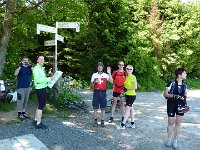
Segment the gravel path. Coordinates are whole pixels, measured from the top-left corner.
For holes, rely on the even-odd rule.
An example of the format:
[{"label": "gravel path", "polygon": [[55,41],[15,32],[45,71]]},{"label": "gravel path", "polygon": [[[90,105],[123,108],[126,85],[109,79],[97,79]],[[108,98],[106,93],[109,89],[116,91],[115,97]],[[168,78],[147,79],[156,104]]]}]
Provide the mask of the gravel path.
[{"label": "gravel path", "polygon": [[[107,117],[105,129],[100,127],[96,128],[92,127],[92,110],[90,114],[82,112],[78,112],[73,111],[71,114],[72,118],[68,119],[54,118],[43,119],[45,124],[49,125],[49,130],[36,130],[31,124],[31,120],[23,123],[10,125],[0,125],[0,139],[10,138],[27,134],[33,134],[51,150],[66,150],[70,149],[79,150],[118,150],[122,149],[133,150],[168,150],[173,149],[165,147],[164,143],[167,137],[166,130],[167,121],[166,110],[166,102],[161,93],[159,92],[138,92],[136,101],[134,104],[136,121],[135,119],[136,129],[117,130],[116,125],[120,124],[120,120],[121,116],[119,111],[115,115],[115,119],[114,123],[109,124],[108,121],[110,114],[106,114]],[[189,91],[188,104],[192,110],[186,114],[183,121],[179,141],[182,150],[199,150],[200,144],[200,93],[199,95],[200,90]],[[91,105],[92,95],[92,91],[79,91],[86,103]],[[111,91],[107,92],[109,98],[112,96]]]}]

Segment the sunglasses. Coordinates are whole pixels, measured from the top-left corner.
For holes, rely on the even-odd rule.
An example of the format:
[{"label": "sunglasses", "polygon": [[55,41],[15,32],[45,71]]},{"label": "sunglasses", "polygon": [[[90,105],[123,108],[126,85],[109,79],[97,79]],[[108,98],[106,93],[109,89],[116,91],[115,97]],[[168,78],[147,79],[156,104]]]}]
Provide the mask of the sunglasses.
[{"label": "sunglasses", "polygon": [[126,68],[126,70],[133,70],[130,68]]},{"label": "sunglasses", "polygon": [[119,66],[124,66],[124,64],[119,64]]}]

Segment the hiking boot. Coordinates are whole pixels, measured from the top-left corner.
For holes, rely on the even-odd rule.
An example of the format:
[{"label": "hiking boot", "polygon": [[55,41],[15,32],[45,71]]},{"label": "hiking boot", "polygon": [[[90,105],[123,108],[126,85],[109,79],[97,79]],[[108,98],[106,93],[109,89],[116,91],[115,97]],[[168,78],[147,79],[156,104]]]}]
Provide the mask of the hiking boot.
[{"label": "hiking boot", "polygon": [[101,127],[105,127],[105,125],[104,120],[101,120]]},{"label": "hiking boot", "polygon": [[25,119],[30,119],[30,118],[26,113],[22,113],[22,115],[23,115]]},{"label": "hiking boot", "polygon": [[125,128],[125,126],[122,126],[120,125],[115,127],[118,129],[120,129],[124,130]]},{"label": "hiking boot", "polygon": [[110,123],[114,122],[113,121],[113,117],[110,117],[109,122]]},{"label": "hiking boot", "polygon": [[178,149],[178,145],[177,140],[174,140],[172,147],[175,149]]},{"label": "hiking boot", "polygon": [[94,127],[98,127],[98,122],[96,121],[95,120],[92,126]]},{"label": "hiking boot", "polygon": [[135,129],[135,124],[126,124],[125,126],[126,128],[130,128]]},{"label": "hiking boot", "polygon": [[36,126],[37,125],[37,121],[35,120],[33,120],[32,123],[32,125]]},{"label": "hiking boot", "polygon": [[36,124],[36,129],[47,129],[47,126],[42,123],[38,123],[40,124]]},{"label": "hiking boot", "polygon": [[168,139],[166,143],[167,148],[168,147],[171,147],[172,145],[172,140],[170,139]]},{"label": "hiking boot", "polygon": [[18,116],[18,118],[20,121],[24,121],[25,119],[25,118],[22,114]]}]

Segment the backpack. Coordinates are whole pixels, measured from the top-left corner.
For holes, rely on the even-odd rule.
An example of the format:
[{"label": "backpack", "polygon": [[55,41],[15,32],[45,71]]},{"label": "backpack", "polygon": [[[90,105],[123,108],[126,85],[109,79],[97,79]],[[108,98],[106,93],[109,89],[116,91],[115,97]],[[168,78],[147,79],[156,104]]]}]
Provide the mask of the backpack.
[{"label": "backpack", "polygon": [[[175,80],[176,79],[172,80],[172,84],[170,90],[169,89],[169,94],[173,94],[173,93],[175,86]],[[183,88],[184,92],[185,92],[187,88],[187,85],[183,79],[183,84],[184,90]]]},{"label": "backpack", "polygon": [[125,75],[119,75],[117,74],[118,70],[115,72],[115,74],[113,79],[114,81],[117,75],[120,76],[125,76],[126,78],[126,72],[124,71],[123,70],[124,74]]},{"label": "backpack", "polygon": [[[118,72],[118,70],[117,70],[114,75],[113,80],[114,82],[117,75],[120,76],[125,76],[126,78],[126,72],[124,71],[123,70],[124,74],[123,75],[119,74],[121,75],[117,74]],[[116,83],[115,86],[119,87],[117,88],[122,88],[124,86],[118,86]]]}]

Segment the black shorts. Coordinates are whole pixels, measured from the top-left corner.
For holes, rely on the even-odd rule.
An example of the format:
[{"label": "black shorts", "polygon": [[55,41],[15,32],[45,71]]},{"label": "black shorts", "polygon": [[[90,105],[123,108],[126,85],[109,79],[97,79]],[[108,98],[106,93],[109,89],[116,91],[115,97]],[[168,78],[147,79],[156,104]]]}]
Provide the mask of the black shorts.
[{"label": "black shorts", "polygon": [[94,90],[93,96],[93,100],[92,103],[93,109],[100,109],[98,108],[102,109],[105,109],[107,106],[106,91],[104,90]]},{"label": "black shorts", "polygon": [[181,104],[182,106],[183,101],[181,100],[168,99],[167,102],[167,111],[168,117],[175,117],[175,114],[180,116],[184,116],[184,113],[180,113],[178,110],[178,104]]},{"label": "black shorts", "polygon": [[125,95],[126,102],[126,106],[128,106],[132,107],[133,104],[136,99],[136,95],[133,96],[129,95]]},{"label": "black shorts", "polygon": [[118,96],[119,98],[122,93],[113,92],[113,97],[116,97],[117,98]]}]

